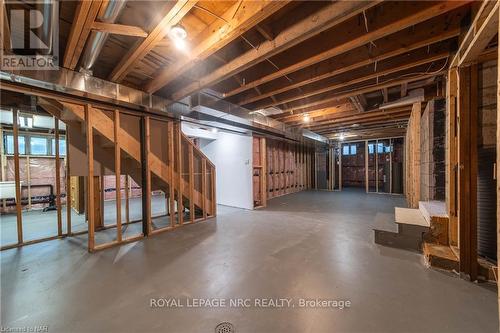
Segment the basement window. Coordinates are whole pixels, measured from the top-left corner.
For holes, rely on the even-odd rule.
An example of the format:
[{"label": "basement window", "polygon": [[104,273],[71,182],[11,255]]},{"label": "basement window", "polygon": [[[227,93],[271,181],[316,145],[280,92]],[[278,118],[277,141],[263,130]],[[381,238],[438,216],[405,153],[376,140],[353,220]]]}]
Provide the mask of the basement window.
[{"label": "basement window", "polygon": [[[66,141],[64,138],[60,137],[59,140],[59,155],[61,156],[65,156],[66,154]],[[51,155],[54,156],[55,156],[56,149],[55,148],[55,144],[56,140],[55,139],[51,139]]]},{"label": "basement window", "polygon": [[[14,153],[14,140],[13,135],[5,135],[4,138],[4,142],[6,153],[6,154],[13,155]],[[26,153],[25,138],[24,136],[18,136],[18,142],[19,154],[21,155],[25,155]]]},{"label": "basement window", "polygon": [[356,155],[357,153],[357,148],[355,144],[351,145],[344,145],[342,149],[342,153],[344,156],[351,155]]},{"label": "basement window", "polygon": [[30,151],[31,155],[48,155],[48,139],[45,137],[31,137],[30,140]]}]

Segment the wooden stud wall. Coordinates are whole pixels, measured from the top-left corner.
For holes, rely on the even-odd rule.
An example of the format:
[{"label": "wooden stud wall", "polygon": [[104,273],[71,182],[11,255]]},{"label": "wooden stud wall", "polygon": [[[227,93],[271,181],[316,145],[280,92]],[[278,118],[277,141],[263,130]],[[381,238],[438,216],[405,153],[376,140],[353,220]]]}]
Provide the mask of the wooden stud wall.
[{"label": "wooden stud wall", "polygon": [[266,174],[267,178],[267,198],[272,198],[283,195],[300,191],[306,189],[310,189],[314,187],[314,148],[301,144],[266,138],[266,166],[267,170]]},{"label": "wooden stud wall", "polygon": [[406,155],[405,164],[406,175],[405,178],[405,193],[409,207],[417,208],[420,197],[420,127],[421,107],[421,103],[415,103],[412,108],[412,112],[408,124],[405,141],[405,157]]}]

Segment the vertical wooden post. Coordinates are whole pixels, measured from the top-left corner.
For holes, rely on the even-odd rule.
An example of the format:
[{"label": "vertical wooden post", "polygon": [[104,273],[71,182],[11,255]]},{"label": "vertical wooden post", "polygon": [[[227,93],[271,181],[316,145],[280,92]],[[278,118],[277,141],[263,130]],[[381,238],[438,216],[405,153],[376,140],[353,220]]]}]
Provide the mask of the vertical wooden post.
[{"label": "vertical wooden post", "polygon": [[93,135],[92,116],[92,106],[89,104],[85,104],[85,120],[86,130],[87,152],[87,167],[88,171],[87,178],[87,208],[88,230],[88,247],[89,253],[93,251],[95,247],[95,218],[94,213],[95,209],[94,204],[94,159]]},{"label": "vertical wooden post", "polygon": [[121,163],[120,154],[121,150],[120,141],[121,141],[119,133],[120,131],[120,115],[119,110],[115,109],[114,112],[114,151],[115,173],[115,183],[116,216],[116,225],[117,241],[120,242],[122,241],[122,230],[121,207]]},{"label": "vertical wooden post", "polygon": [[369,166],[369,155],[368,144],[368,140],[365,140],[365,190],[367,194],[369,191],[369,174],[368,170]]},{"label": "vertical wooden post", "polygon": [[169,185],[169,192],[170,214],[170,223],[171,227],[175,227],[175,204],[174,199],[175,193],[175,189],[174,185],[175,181],[174,177],[175,171],[174,148],[174,129],[173,122],[169,121],[167,125],[168,133],[168,158],[170,171],[169,176],[170,174]]},{"label": "vertical wooden post", "polygon": [[458,246],[458,228],[457,205],[457,179],[458,175],[457,154],[457,112],[458,72],[457,68],[451,68],[448,72],[447,87],[447,98],[446,139],[447,143],[446,156],[445,160],[447,161],[446,168],[446,201],[449,220],[449,234],[450,244],[454,246]]},{"label": "vertical wooden post", "polygon": [[142,123],[141,130],[142,128],[141,142],[141,154],[142,188],[142,225],[143,235],[148,236],[152,228],[151,223],[151,188],[150,167],[149,163],[150,147],[150,120],[149,116],[142,117]]},{"label": "vertical wooden post", "polygon": [[211,167],[211,171],[212,193],[212,216],[215,217],[216,215],[217,208],[216,201],[216,169],[213,167]]},{"label": "vertical wooden post", "polygon": [[130,216],[129,212],[130,210],[129,203],[129,199],[131,192],[130,186],[129,175],[127,175],[129,174],[125,175],[125,199],[125,208],[126,222],[127,224],[130,223]]},{"label": "vertical wooden post", "polygon": [[390,186],[389,187],[389,193],[393,193],[392,185],[393,181],[392,176],[392,167],[393,149],[393,138],[389,139],[390,155],[389,156],[389,182]]},{"label": "vertical wooden post", "polygon": [[21,200],[22,200],[19,165],[19,148],[18,137],[19,133],[18,126],[18,113],[17,109],[13,109],[13,134],[14,156],[14,167],[15,179],[16,201],[17,232],[18,238],[18,244],[22,244],[23,242],[22,214],[22,205]]},{"label": "vertical wooden post", "polygon": [[182,225],[184,221],[184,215],[183,192],[183,177],[182,173],[183,169],[183,165],[182,144],[182,133],[181,124],[180,121],[176,127],[177,129],[177,138],[178,150],[178,204],[177,202],[178,210],[178,217],[179,225]]},{"label": "vertical wooden post", "polygon": [[[267,162],[266,145],[266,141],[265,137],[261,137],[259,141],[260,143],[261,166],[260,188],[261,194],[261,203],[263,207],[267,207]],[[213,182],[214,179],[212,179],[212,186],[215,187],[215,185]],[[215,171],[213,167],[212,169],[212,173],[216,172]],[[214,197],[212,197],[212,200],[214,200]]]},{"label": "vertical wooden post", "polygon": [[67,234],[69,237],[72,233],[71,212],[72,207],[71,202],[72,202],[71,189],[71,178],[70,167],[69,138],[69,134],[68,127],[66,127],[66,133],[65,137],[66,143],[66,154],[65,158],[66,174],[66,214]]},{"label": "vertical wooden post", "polygon": [[[500,66],[498,66],[500,63],[500,48],[498,48],[497,60],[497,109],[496,148],[496,182],[497,190],[496,188],[497,200],[497,261],[500,256],[500,166],[500,154],[497,152],[500,152],[500,126],[497,125],[500,124]],[[498,287],[497,293],[499,309],[499,321],[500,319],[500,283],[496,282]],[[499,17],[498,36],[498,42],[500,42],[500,19]],[[499,270],[497,267],[497,275]],[[500,10],[498,14],[500,17]]]},{"label": "vertical wooden post", "polygon": [[477,280],[477,119],[478,87],[477,64],[472,66],[459,69],[459,89],[458,93],[459,101],[459,106],[458,110],[459,118],[459,124],[458,141],[459,149],[458,154],[459,168],[458,172],[459,178],[459,189],[458,208],[460,259],[460,272],[468,275],[472,281]]},{"label": "vertical wooden post", "polygon": [[27,183],[28,201],[28,210],[31,210],[32,208],[32,203],[31,180],[31,175],[30,160],[30,156],[28,155],[26,155],[26,165]]},{"label": "vertical wooden post", "polygon": [[338,145],[339,151],[339,191],[342,191],[342,156],[342,145],[339,141]]},{"label": "vertical wooden post", "polygon": [[191,223],[194,223],[195,217],[194,191],[194,158],[193,147],[190,143],[188,150],[188,154],[189,154],[188,158],[189,178],[189,183],[190,209],[189,207],[190,213],[190,219]]},{"label": "vertical wooden post", "polygon": [[206,219],[207,217],[207,208],[206,199],[207,193],[206,174],[206,161],[203,157],[202,160],[202,202],[203,218]]},{"label": "vertical wooden post", "polygon": [[56,188],[56,200],[57,224],[58,236],[62,236],[62,224],[61,203],[61,199],[60,166],[60,159],[59,148],[60,144],[59,139],[60,141],[59,128],[59,119],[54,116],[55,146],[55,166],[56,184],[55,182]]}]

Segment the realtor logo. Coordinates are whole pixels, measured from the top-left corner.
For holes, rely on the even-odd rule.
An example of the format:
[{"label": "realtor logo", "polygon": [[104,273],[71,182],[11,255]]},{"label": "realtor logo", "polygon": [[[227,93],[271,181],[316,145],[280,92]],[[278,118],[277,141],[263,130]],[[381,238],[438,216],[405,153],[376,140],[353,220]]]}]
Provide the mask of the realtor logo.
[{"label": "realtor logo", "polygon": [[3,10],[6,12],[1,14],[2,44],[0,69],[5,70],[57,70],[59,57],[58,32],[59,8],[57,0],[40,0],[32,1],[10,0],[5,0]]}]

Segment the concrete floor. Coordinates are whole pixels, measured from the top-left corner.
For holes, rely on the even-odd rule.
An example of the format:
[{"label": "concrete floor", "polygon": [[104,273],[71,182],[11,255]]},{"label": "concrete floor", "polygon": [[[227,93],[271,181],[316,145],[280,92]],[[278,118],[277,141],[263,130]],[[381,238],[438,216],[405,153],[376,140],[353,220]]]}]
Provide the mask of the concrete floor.
[{"label": "concrete floor", "polygon": [[[220,207],[216,219],[155,236],[147,240],[92,254],[85,252],[86,236],[48,242],[1,252],[1,326],[12,327],[48,325],[49,332],[213,332],[216,325],[224,321],[232,322],[238,332],[498,332],[496,286],[470,283],[450,274],[423,267],[422,255],[395,249],[381,247],[373,243],[373,226],[393,219],[393,206],[404,205],[402,197],[346,191],[341,193],[321,192],[302,192],[271,200],[267,209],[251,211]],[[267,298],[292,298],[295,304],[300,298],[347,299],[353,304],[348,309],[280,308],[150,308],[150,299],[161,297],[180,298],[184,305],[186,298]]]},{"label": "concrete floor", "polygon": [[[55,210],[44,212],[41,210],[23,210],[22,214],[23,232],[23,236],[25,241],[40,239],[57,235],[57,214]],[[17,217],[15,213],[0,215],[0,245],[4,246],[17,243]],[[104,225],[111,225],[116,224],[116,207],[115,200],[109,200],[104,202]],[[140,220],[142,217],[142,199],[139,197],[129,199],[130,209],[129,216],[130,220]],[[84,214],[79,215],[73,209],[71,219],[73,232],[84,231],[88,229]],[[161,195],[152,196],[152,210],[153,216],[166,214],[165,203],[165,197]],[[142,227],[129,226],[130,230],[124,229],[124,237],[129,237],[142,232]],[[160,227],[169,223],[167,216],[161,218],[153,219],[153,223]],[[114,236],[113,232],[101,233],[102,242],[106,242],[114,240]],[[63,233],[66,233],[66,206],[62,207],[62,219]],[[125,201],[123,198],[122,203],[122,219],[124,222],[125,216]]]}]

